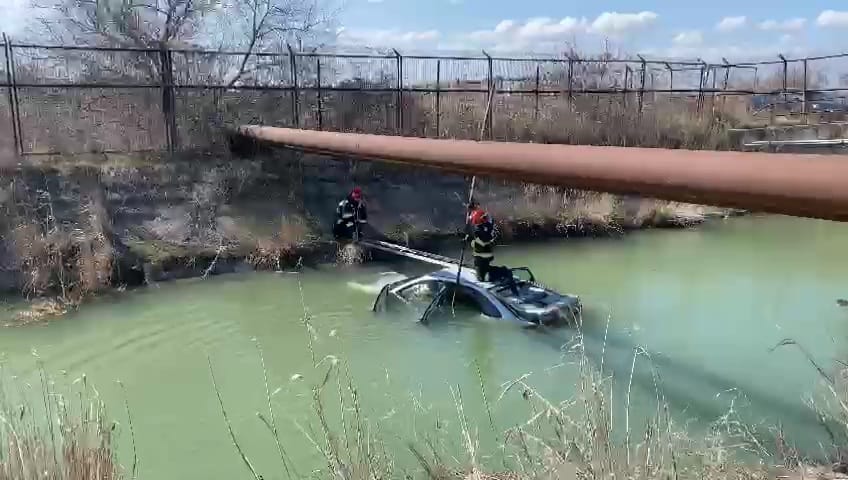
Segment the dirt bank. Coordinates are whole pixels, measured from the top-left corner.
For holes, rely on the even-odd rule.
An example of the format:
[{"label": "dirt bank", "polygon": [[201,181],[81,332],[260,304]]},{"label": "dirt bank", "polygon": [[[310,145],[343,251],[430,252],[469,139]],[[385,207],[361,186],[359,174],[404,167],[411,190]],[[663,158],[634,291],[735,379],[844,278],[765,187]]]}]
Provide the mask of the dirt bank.
[{"label": "dirt bank", "polygon": [[[58,295],[73,301],[103,288],[242,270],[284,268],[304,259],[309,262],[333,261],[336,251],[329,229],[337,202],[356,184],[365,189],[372,226],[387,236],[414,245],[456,234],[462,227],[464,202],[468,194],[468,179],[435,171],[365,162],[344,161],[280,150],[245,160],[225,154],[191,153],[170,157],[159,155],[94,155],[41,159],[27,163],[0,183],[0,207],[3,211],[0,250],[0,288],[29,296]],[[505,240],[592,235],[617,235],[629,229],[685,226],[700,223],[711,215],[726,216],[726,210],[555,188],[484,180],[478,183],[476,196],[494,214]]]}]

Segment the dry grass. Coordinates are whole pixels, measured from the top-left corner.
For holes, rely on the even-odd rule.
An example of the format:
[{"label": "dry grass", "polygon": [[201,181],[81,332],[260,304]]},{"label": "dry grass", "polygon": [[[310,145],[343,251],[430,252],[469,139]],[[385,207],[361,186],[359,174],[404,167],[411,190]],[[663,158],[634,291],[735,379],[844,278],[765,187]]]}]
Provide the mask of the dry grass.
[{"label": "dry grass", "polygon": [[19,314],[19,320],[26,322],[34,321],[60,314],[79,305],[85,298],[110,286],[115,254],[109,235],[111,222],[105,209],[97,197],[93,195],[83,195],[75,223],[71,225],[61,222],[55,212],[52,198],[49,193],[41,192],[36,203],[29,204],[31,197],[17,198],[13,195],[6,200],[18,204],[5,206],[6,212],[11,212],[6,222],[11,225],[10,239],[22,280],[21,291],[28,298],[48,298],[48,300],[33,305],[33,310]]},{"label": "dry grass", "polygon": [[40,369],[40,391],[9,375],[0,366],[0,444],[0,478],[11,480],[109,480],[122,478],[122,473],[115,461],[112,440],[113,433],[117,425],[108,421],[105,416],[105,407],[84,376],[73,383],[78,386],[67,397],[55,390],[55,383]]}]

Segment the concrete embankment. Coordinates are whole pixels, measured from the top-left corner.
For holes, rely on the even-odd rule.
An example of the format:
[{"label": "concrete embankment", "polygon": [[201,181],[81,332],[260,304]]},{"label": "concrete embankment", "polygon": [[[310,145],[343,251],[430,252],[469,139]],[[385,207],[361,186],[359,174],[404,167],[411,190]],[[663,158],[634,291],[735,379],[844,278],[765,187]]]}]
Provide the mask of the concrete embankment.
[{"label": "concrete embankment", "polygon": [[[278,151],[250,159],[237,159],[226,154],[188,153],[173,157],[142,155],[99,155],[41,159],[24,165],[0,184],[0,207],[3,211],[0,251],[0,286],[3,290],[24,292],[27,296],[82,294],[104,288],[242,270],[285,268],[303,259],[313,262],[333,260],[336,250],[329,231],[336,204],[355,184],[365,189],[371,223],[382,235],[417,246],[455,234],[462,229],[464,203],[468,194],[468,179],[435,171]],[[570,236],[615,235],[629,229],[684,226],[698,223],[710,216],[727,216],[726,210],[533,185],[484,180],[479,183],[475,195],[497,219],[504,240]]]}]

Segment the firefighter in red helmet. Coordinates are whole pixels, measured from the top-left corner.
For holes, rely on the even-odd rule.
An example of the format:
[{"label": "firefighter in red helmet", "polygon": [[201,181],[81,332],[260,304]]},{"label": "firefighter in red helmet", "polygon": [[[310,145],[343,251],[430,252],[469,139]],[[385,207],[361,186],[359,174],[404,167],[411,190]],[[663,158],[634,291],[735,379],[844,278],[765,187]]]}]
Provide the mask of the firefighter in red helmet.
[{"label": "firefighter in red helmet", "polygon": [[339,202],[336,211],[336,219],[333,229],[334,237],[338,240],[342,239],[347,240],[360,240],[363,228],[368,224],[367,215],[367,210],[363,200],[362,189],[359,187],[355,187],[346,198]]},{"label": "firefighter in red helmet", "polygon": [[470,240],[477,276],[480,281],[485,281],[494,258],[494,248],[495,238],[494,225],[490,217],[487,212],[475,205],[475,208],[470,211],[469,217],[469,221],[471,228],[470,234],[466,236],[466,241]]}]

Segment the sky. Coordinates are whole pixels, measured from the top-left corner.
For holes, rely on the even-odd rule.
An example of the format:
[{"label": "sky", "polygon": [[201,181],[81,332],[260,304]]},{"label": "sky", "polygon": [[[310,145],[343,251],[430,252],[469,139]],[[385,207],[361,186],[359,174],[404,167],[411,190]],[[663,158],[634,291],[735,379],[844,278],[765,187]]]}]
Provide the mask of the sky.
[{"label": "sky", "polygon": [[[485,49],[493,54],[524,53],[560,53],[572,47],[587,54],[602,51],[606,45],[615,53],[667,58],[702,58],[712,61],[725,57],[736,61],[772,58],[779,53],[794,56],[848,51],[848,0],[808,0],[801,2],[779,2],[760,0],[712,0],[708,2],[685,2],[678,0],[606,0],[594,2],[565,0],[440,0],[343,0],[337,29],[340,47],[397,48],[400,52],[434,53],[438,50],[476,52]],[[13,36],[20,32],[27,18],[26,0],[0,0],[0,28]]]},{"label": "sky", "polygon": [[575,45],[578,51],[595,52],[602,50],[606,42],[613,51],[668,57],[769,57],[777,54],[796,55],[811,52],[840,52],[848,50],[848,0],[808,0],[801,2],[779,2],[760,0],[712,0],[708,2],[687,2],[676,0],[605,0],[596,2],[551,0],[458,0],[349,0],[342,17],[341,41],[353,44],[370,44],[389,43],[399,49],[487,49],[493,52],[542,52],[566,50],[568,45]]}]

